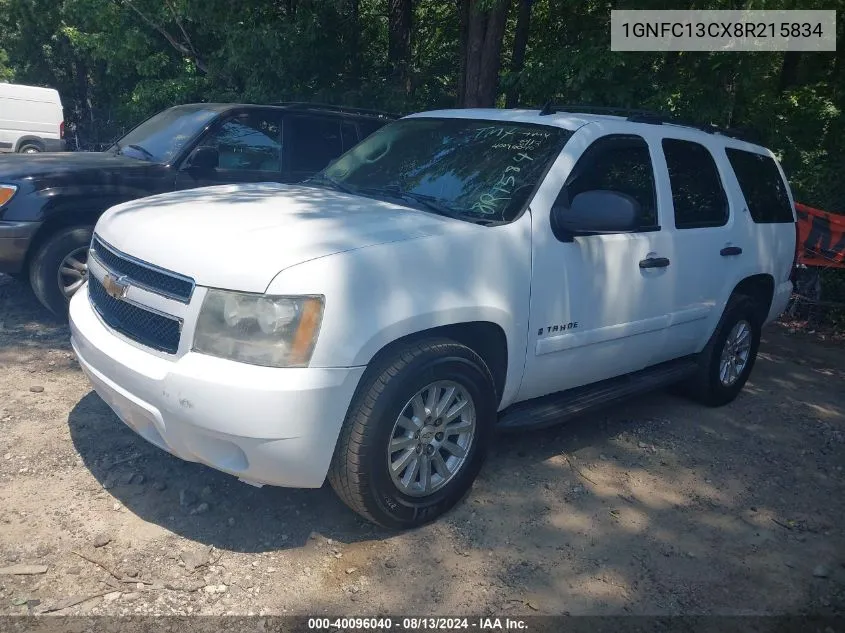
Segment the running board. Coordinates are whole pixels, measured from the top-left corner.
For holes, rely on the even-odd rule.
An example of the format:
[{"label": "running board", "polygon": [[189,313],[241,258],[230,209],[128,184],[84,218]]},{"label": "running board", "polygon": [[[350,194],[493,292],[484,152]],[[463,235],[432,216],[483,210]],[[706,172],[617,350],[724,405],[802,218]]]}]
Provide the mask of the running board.
[{"label": "running board", "polygon": [[694,356],[680,359],[660,364],[640,371],[577,388],[544,396],[512,405],[499,414],[497,428],[505,431],[509,430],[536,429],[555,425],[586,412],[600,408],[641,393],[657,389],[679,382],[693,373],[697,367]]}]

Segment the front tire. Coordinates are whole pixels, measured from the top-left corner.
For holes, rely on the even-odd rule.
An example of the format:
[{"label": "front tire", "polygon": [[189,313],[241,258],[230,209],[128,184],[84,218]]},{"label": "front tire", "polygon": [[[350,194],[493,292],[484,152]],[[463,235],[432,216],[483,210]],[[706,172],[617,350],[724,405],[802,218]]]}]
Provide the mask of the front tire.
[{"label": "front tire", "polygon": [[338,495],[349,507],[369,520],[388,528],[407,529],[432,521],[453,507],[468,491],[482,466],[492,434],[496,415],[496,391],[490,370],[481,358],[468,347],[446,339],[429,339],[397,348],[368,370],[353,400],[343,425],[327,478]]},{"label": "front tire", "polygon": [[744,386],[754,366],[760,341],[762,323],[759,308],[750,297],[742,295],[735,295],[730,298],[720,321],[709,342],[699,356],[697,373],[685,384],[687,394],[705,405],[715,407],[727,404],[735,399]]},{"label": "front tire", "polygon": [[38,300],[49,310],[59,317],[66,316],[70,298],[83,284],[87,276],[87,255],[94,227],[86,226],[63,228],[47,238],[45,242],[39,247],[30,263],[29,272],[30,284]]}]

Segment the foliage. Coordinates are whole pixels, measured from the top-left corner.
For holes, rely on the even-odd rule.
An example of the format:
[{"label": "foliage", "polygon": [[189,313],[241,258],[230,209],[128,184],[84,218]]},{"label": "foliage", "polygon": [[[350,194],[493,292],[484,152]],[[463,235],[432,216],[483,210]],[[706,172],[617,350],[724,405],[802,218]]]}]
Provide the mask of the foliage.
[{"label": "foliage", "polygon": [[[384,108],[404,112],[457,104],[462,62],[462,6],[479,13],[507,7],[496,101],[503,106],[505,91],[524,104],[538,105],[553,97],[563,102],[662,109],[696,121],[753,127],[782,160],[799,200],[826,210],[845,212],[845,53],[614,53],[609,50],[610,8],[630,8],[630,1],[532,0],[524,60],[512,65],[519,0],[411,0],[410,58],[397,74],[397,60],[389,60],[392,35],[389,15],[403,0],[151,0],[0,0],[0,80],[56,87],[62,95],[71,139],[82,148],[99,147],[154,112],[177,103],[207,100],[260,102],[309,100]],[[742,4],[754,8],[792,8],[785,0],[753,0]],[[636,8],[680,8],[667,0],[638,0]],[[734,0],[709,0],[697,8],[734,8]],[[843,42],[843,20],[839,20],[838,41]],[[808,0],[803,8],[820,3]]]}]

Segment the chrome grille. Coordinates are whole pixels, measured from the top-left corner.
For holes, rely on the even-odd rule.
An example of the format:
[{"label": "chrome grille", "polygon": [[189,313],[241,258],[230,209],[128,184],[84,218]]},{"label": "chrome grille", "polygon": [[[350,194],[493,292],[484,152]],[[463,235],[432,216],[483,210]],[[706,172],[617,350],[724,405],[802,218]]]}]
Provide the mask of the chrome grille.
[{"label": "chrome grille", "polygon": [[189,278],[136,260],[105,243],[95,234],[91,246],[91,252],[104,266],[118,276],[125,275],[133,285],[188,304],[194,288],[194,281]]},{"label": "chrome grille", "polygon": [[172,355],[177,352],[181,333],[181,324],[179,320],[150,311],[123,300],[114,299],[106,291],[102,283],[92,275],[88,277],[88,290],[91,302],[98,314],[108,326],[140,344]]}]

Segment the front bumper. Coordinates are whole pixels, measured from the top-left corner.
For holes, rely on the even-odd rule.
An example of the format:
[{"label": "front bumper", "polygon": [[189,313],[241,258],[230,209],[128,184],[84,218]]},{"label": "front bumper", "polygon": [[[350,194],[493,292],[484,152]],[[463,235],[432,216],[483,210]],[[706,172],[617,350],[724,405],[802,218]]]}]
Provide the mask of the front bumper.
[{"label": "front bumper", "polygon": [[190,352],[172,359],[151,353],[116,336],[101,322],[91,306],[86,288],[74,295],[70,305],[71,342],[81,366],[97,392],[124,423],[153,444],[185,460],[202,463],[253,483],[316,489],[323,484],[346,411],[365,368],[270,368],[253,366]]},{"label": "front bumper", "polygon": [[0,221],[0,273],[17,273],[22,271],[31,242],[42,223],[38,222],[26,222]]}]

